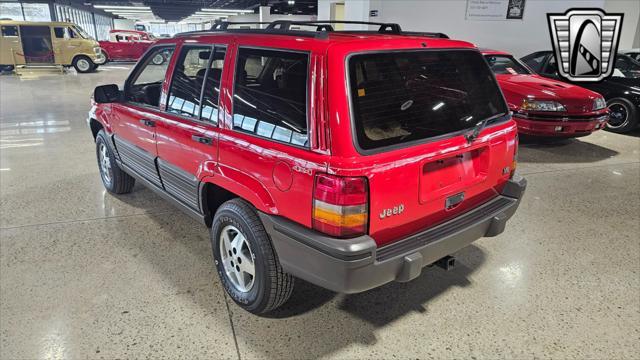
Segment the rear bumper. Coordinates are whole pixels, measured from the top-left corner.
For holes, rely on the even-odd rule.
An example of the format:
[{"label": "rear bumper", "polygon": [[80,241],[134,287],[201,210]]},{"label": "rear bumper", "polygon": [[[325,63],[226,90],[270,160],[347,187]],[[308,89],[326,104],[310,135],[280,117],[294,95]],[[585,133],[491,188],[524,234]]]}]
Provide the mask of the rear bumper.
[{"label": "rear bumper", "polygon": [[495,236],[503,232],[507,221],[515,212],[526,187],[526,179],[516,175],[505,187],[501,195],[483,205],[442,224],[389,245],[379,248],[371,237],[365,236],[347,240],[331,238],[280,217],[260,213],[261,220],[270,236],[284,271],[317,285],[340,293],[355,293],[365,291],[392,281],[409,281],[419,276],[423,267],[432,263],[468,245],[481,237]]},{"label": "rear bumper", "polygon": [[599,118],[587,121],[565,121],[561,119],[556,120],[552,119],[543,121],[527,119],[514,114],[513,117],[517,124],[519,133],[523,134],[539,136],[550,136],[571,137],[587,135],[597,130],[604,128],[609,119],[608,115],[604,115]]}]

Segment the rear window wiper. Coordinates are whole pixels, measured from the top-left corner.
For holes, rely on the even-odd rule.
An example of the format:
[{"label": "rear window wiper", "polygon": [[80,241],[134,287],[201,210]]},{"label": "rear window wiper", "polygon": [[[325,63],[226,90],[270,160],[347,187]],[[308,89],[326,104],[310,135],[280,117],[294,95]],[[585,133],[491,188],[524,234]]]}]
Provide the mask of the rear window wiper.
[{"label": "rear window wiper", "polygon": [[486,118],[483,120],[477,123],[471,131],[464,135],[465,139],[466,139],[468,144],[472,143],[476,140],[480,133],[486,126],[488,122],[499,117],[503,116],[505,114],[498,114]]}]

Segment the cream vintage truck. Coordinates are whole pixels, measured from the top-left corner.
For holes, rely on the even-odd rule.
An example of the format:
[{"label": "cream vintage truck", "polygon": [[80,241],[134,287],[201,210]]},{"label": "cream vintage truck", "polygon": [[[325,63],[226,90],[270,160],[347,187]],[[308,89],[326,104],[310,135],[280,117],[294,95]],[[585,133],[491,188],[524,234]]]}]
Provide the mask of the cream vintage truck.
[{"label": "cream vintage truck", "polygon": [[67,22],[39,22],[0,20],[0,68],[5,69],[12,69],[17,65],[52,65],[73,66],[80,73],[92,72],[105,61],[97,41],[87,34],[82,28],[75,24]]}]

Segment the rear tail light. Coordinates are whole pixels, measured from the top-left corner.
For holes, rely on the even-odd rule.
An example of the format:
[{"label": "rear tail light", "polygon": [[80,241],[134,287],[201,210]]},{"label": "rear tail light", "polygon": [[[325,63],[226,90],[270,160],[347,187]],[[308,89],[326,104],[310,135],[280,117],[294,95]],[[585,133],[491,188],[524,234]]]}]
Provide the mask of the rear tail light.
[{"label": "rear tail light", "polygon": [[366,234],[368,222],[368,186],[367,179],[362,177],[343,177],[325,174],[317,174],[315,180],[313,203],[313,228],[323,233],[336,237],[353,237]]},{"label": "rear tail light", "polygon": [[519,142],[519,138],[517,134],[516,133],[514,145],[515,146],[514,150],[514,154],[510,168],[510,178],[512,178],[515,173],[517,165],[518,155]]}]

